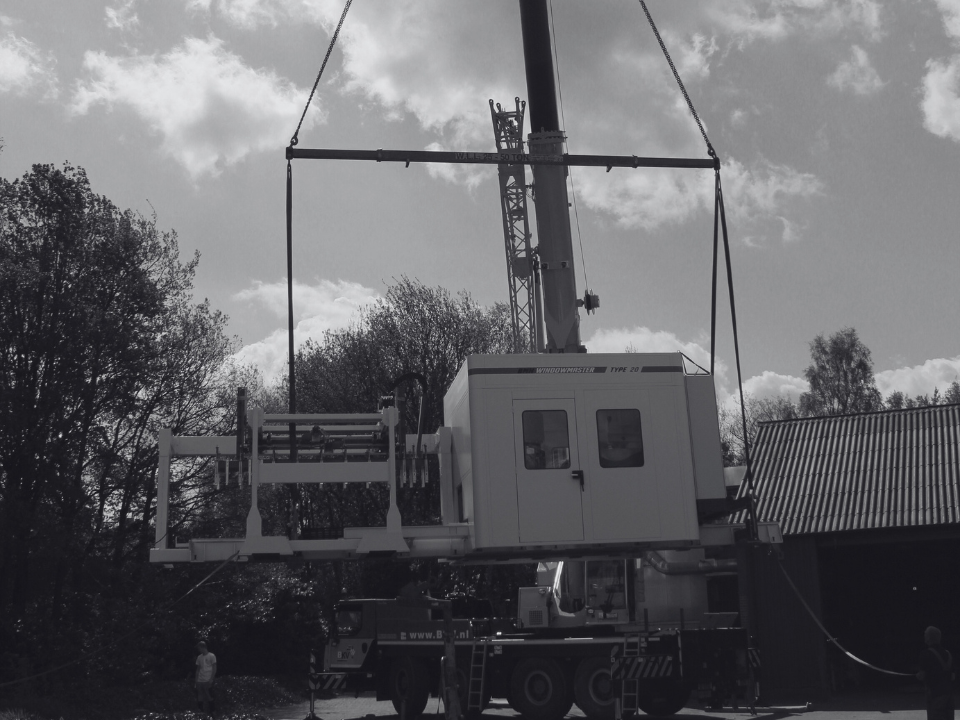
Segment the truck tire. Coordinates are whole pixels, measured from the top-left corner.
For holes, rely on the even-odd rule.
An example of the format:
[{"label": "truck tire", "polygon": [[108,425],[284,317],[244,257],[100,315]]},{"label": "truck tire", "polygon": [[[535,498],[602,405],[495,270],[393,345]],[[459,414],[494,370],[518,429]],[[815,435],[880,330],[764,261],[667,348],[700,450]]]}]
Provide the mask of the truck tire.
[{"label": "truck tire", "polygon": [[686,704],[690,695],[690,690],[675,682],[662,681],[642,684],[639,691],[638,706],[646,714],[652,716],[671,716],[680,711]]},{"label": "truck tire", "polygon": [[578,706],[590,720],[612,720],[615,715],[615,704],[616,694],[615,685],[611,678],[609,657],[588,657],[583,659],[577,668],[574,678],[574,693],[575,701]]},{"label": "truck tire", "polygon": [[[411,720],[420,716],[426,707],[429,697],[430,686],[429,673],[423,663],[410,656],[404,656],[394,660],[391,665],[388,680],[390,699],[399,716],[405,711],[406,720]],[[404,710],[404,699],[407,705]]]},{"label": "truck tire", "polygon": [[572,707],[572,695],[568,692],[566,679],[560,666],[550,658],[529,658],[518,663],[511,677],[511,692],[510,705],[514,708],[527,720],[561,720]]}]

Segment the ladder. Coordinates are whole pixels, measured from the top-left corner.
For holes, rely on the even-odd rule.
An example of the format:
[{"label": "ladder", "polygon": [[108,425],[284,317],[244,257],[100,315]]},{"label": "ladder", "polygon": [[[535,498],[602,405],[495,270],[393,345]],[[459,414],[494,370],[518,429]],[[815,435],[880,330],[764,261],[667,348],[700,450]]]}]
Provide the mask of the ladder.
[{"label": "ladder", "polygon": [[629,634],[625,636],[624,645],[621,682],[621,712],[623,716],[630,716],[636,714],[638,710],[639,682],[636,671],[637,661],[640,655],[641,646],[639,634]]},{"label": "ladder", "polygon": [[484,701],[485,679],[485,671],[488,642],[487,638],[477,638],[474,633],[474,641],[472,647],[469,675],[466,712],[478,715],[482,712]]}]

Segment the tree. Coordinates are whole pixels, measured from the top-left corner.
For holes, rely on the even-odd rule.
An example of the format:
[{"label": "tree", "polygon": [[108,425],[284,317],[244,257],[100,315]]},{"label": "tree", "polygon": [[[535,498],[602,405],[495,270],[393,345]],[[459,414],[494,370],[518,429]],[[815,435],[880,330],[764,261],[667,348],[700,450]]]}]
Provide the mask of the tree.
[{"label": "tree", "polygon": [[[756,438],[759,423],[764,422],[795,419],[800,416],[798,408],[788,397],[782,396],[759,398],[748,395],[745,397],[746,411],[746,426],[751,449]],[[724,466],[736,466],[745,464],[743,436],[743,423],[738,402],[732,408],[722,403],[719,409],[720,432]]]},{"label": "tree", "polygon": [[[296,358],[299,412],[372,412],[397,378],[408,372],[419,372],[427,379],[423,426],[425,434],[434,433],[443,420],[443,396],[468,354],[511,353],[513,346],[508,307],[500,302],[489,309],[479,305],[465,291],[454,295],[442,287],[428,287],[417,280],[401,277],[388,288],[384,298],[363,309],[352,327],[327,333],[321,342],[307,343]],[[493,596],[514,592],[519,577],[529,583],[528,568],[521,566],[495,570],[442,569],[433,561],[400,566],[390,560],[380,563],[369,561],[361,566],[352,563],[322,571],[337,577],[348,592],[381,595],[395,593],[408,580],[441,579],[446,591],[480,592]],[[359,525],[383,524],[386,504],[385,488],[343,487],[329,484],[307,488],[302,498],[299,516],[302,526]],[[439,496],[435,482],[424,487],[401,487],[398,500],[405,525],[439,522]],[[421,389],[410,381],[401,388],[403,421],[409,432],[416,429]],[[338,599],[330,595],[328,604]]]},{"label": "tree", "polygon": [[[110,200],[94,193],[82,168],[38,165],[15,182],[0,179],[0,565],[0,647],[24,658],[44,659],[74,653],[117,620],[121,627],[130,612],[142,612],[130,598],[145,596],[139,580],[150,543],[156,493],[157,429],[164,424],[183,434],[204,434],[221,427],[226,416],[215,409],[221,367],[235,345],[224,335],[225,316],[191,299],[197,257],[181,264],[175,233],[159,231],[155,219],[118,209]],[[181,519],[191,514],[205,469],[187,466],[172,488]]]},{"label": "tree", "polygon": [[[334,412],[370,412],[395,379],[407,372],[417,371],[426,377],[428,387],[424,415],[424,427],[432,433],[441,422],[443,395],[468,354],[508,353],[512,347],[508,307],[500,302],[488,310],[474,302],[468,293],[461,292],[455,296],[442,287],[430,288],[415,280],[403,276],[387,289],[386,296],[361,311],[359,318],[350,328],[327,333],[322,343],[308,342],[297,356],[298,411]],[[406,427],[415,427],[420,391],[412,383],[405,391]]]},{"label": "tree", "polygon": [[[424,399],[423,426],[425,433],[433,433],[443,420],[443,395],[468,354],[502,353],[511,350],[509,311],[503,303],[487,309],[474,302],[466,291],[454,296],[442,287],[431,288],[403,276],[388,288],[384,298],[361,310],[358,320],[349,328],[326,333],[321,343],[308,342],[297,356],[298,411],[306,412],[372,412],[399,376],[416,371],[426,378],[427,391]],[[382,488],[329,488],[316,491],[324,495],[324,503],[308,503],[301,517],[323,523],[338,522],[367,525],[382,521]],[[435,521],[440,509],[435,502],[427,501],[419,488],[403,492],[401,508],[406,524]],[[413,430],[417,427],[421,388],[410,381],[400,388],[404,427]]]},{"label": "tree", "polygon": [[943,395],[936,386],[932,395],[919,394],[912,398],[900,391],[894,391],[885,400],[887,409],[905,409],[934,406],[945,404],[955,404],[960,403],[960,382],[954,380]]},{"label": "tree", "polygon": [[844,328],[825,339],[821,333],[810,343],[810,348],[812,364],[804,372],[811,389],[800,397],[800,413],[806,416],[834,415],[879,410],[883,408],[882,398],[875,384],[870,351],[860,340],[854,328]]},{"label": "tree", "polygon": [[951,384],[944,395],[944,404],[960,404],[960,381],[955,380]]}]

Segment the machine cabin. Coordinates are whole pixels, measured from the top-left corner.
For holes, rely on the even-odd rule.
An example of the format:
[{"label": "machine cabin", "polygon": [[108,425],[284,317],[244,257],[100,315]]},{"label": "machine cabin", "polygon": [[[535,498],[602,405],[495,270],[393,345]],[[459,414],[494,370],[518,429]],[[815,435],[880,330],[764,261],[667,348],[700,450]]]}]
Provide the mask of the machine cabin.
[{"label": "machine cabin", "polygon": [[469,356],[444,399],[445,426],[452,428],[452,508],[444,508],[444,521],[470,524],[473,549],[482,552],[533,550],[554,547],[588,553],[605,546],[635,544],[679,547],[701,543],[697,501],[723,501],[725,493],[713,377],[686,373],[680,353],[665,354],[576,354]]}]

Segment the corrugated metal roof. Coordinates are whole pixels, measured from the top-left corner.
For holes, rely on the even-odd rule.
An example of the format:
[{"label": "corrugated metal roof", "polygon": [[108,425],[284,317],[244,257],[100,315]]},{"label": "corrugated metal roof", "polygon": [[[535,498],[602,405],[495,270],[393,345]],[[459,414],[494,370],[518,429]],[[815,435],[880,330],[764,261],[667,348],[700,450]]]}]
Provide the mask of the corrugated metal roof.
[{"label": "corrugated metal roof", "polygon": [[771,422],[760,424],[753,454],[754,481],[759,521],[779,521],[783,534],[792,535],[885,528],[943,525],[960,523],[960,405],[943,405],[913,409]]}]

